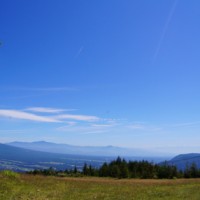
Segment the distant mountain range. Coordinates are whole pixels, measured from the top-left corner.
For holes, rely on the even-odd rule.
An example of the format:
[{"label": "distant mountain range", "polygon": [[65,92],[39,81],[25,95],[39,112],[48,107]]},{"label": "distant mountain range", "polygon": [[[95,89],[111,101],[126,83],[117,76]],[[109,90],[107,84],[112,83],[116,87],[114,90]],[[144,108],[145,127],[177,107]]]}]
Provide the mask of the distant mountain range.
[{"label": "distant mountain range", "polygon": [[54,153],[69,154],[73,155],[77,155],[104,156],[110,156],[137,157],[146,157],[144,158],[151,157],[159,157],[159,155],[163,157],[169,158],[169,156],[168,156],[154,152],[149,151],[141,149],[126,148],[111,146],[77,146],[65,144],[59,144],[42,141],[38,141],[36,142],[15,142],[7,143],[7,145],[23,148],[31,150],[41,151],[45,152]]},{"label": "distant mountain range", "polygon": [[[0,144],[0,170],[5,169],[10,169],[16,171],[29,171],[35,169],[45,169],[50,167],[54,167],[58,170],[73,169],[75,165],[78,169],[82,169],[84,163],[90,164],[94,167],[99,167],[105,162],[109,162],[112,160],[116,159],[117,156],[120,156],[129,160],[146,160],[156,162],[160,162],[166,159],[161,157],[145,156],[139,156],[140,155],[145,155],[146,151],[140,151],[136,152],[137,150],[123,148],[110,146],[100,147],[85,147],[75,146],[63,144],[59,144],[51,143],[43,141],[38,142],[32,142],[28,143],[24,142],[14,142],[6,144]],[[150,156],[150,153],[146,154]]]},{"label": "distant mountain range", "polygon": [[90,164],[95,167],[97,167],[101,166],[104,162],[108,162],[115,158],[114,157],[110,157],[104,156],[105,157],[95,156],[90,156],[72,155],[53,153],[43,152],[30,150],[22,148],[16,147],[11,146],[3,144],[0,144],[0,170],[4,169],[8,169],[16,171],[29,171],[35,169],[45,169],[50,167],[54,167],[58,170],[73,169],[75,165],[78,169],[82,169],[84,163]]},{"label": "distant mountain range", "polygon": [[[82,147],[62,144],[58,144],[41,141],[39,142],[33,142],[29,143],[21,142],[14,142],[7,144],[0,144],[0,170],[5,169],[10,169],[16,171],[27,171],[35,169],[45,169],[50,167],[54,167],[58,170],[73,169],[75,165],[78,169],[82,169],[84,163],[90,164],[95,167],[99,167],[105,162],[109,162],[115,159],[119,155],[124,158],[128,160],[145,160],[152,161],[157,163],[165,160],[169,160],[165,162],[170,165],[175,165],[179,169],[185,169],[186,166],[190,166],[194,162],[200,169],[200,153],[181,154],[175,157],[170,160],[165,157],[135,156],[146,152],[142,151],[135,153],[136,150],[110,146],[100,147]],[[149,155],[150,153],[146,154]]]}]

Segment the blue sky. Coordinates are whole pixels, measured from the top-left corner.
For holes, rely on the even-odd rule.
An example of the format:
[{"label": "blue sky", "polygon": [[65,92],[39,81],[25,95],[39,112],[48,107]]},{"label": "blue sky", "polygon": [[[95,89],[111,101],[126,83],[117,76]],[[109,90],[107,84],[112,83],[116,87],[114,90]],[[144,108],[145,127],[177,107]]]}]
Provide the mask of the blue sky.
[{"label": "blue sky", "polygon": [[199,0],[109,0],[67,0],[34,0],[26,1],[2,0],[0,10],[0,44],[0,136],[1,142],[20,141],[34,141],[41,140],[78,145],[111,145],[128,147],[151,148],[169,152],[200,152],[199,142],[200,138],[200,95],[199,91],[200,83],[200,61],[199,57],[200,47],[200,17],[199,13],[200,7]]}]

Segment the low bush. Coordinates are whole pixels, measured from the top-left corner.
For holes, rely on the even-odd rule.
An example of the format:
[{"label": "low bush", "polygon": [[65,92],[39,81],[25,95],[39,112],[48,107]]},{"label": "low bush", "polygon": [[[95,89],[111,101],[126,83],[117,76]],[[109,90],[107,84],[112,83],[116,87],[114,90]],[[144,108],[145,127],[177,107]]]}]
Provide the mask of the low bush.
[{"label": "low bush", "polygon": [[3,177],[14,178],[18,178],[21,176],[17,173],[9,170],[5,170],[0,173]]}]

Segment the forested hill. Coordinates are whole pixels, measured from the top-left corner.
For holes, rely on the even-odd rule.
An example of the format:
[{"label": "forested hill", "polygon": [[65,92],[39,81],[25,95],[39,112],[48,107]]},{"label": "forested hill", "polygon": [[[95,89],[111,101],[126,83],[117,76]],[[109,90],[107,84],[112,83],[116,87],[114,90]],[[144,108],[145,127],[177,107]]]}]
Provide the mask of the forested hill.
[{"label": "forested hill", "polygon": [[192,166],[190,165],[195,164],[197,168],[200,168],[200,153],[190,153],[188,154],[181,154],[177,156],[166,162],[169,165],[174,165],[179,169],[183,170],[187,167]]}]

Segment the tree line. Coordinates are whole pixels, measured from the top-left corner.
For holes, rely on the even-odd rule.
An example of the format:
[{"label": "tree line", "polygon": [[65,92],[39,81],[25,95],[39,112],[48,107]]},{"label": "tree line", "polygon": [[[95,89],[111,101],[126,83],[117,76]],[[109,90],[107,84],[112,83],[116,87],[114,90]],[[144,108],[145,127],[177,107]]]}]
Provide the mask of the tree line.
[{"label": "tree line", "polygon": [[74,169],[62,171],[58,171],[51,167],[48,169],[38,170],[34,170],[27,173],[31,174],[38,175],[37,174],[49,176],[49,175],[58,176],[89,176],[102,177],[125,178],[130,178],[153,179],[157,179],[188,178],[200,178],[200,170],[194,163],[190,166],[186,166],[185,170],[178,170],[176,166],[168,165],[167,162],[158,165],[144,160],[142,161],[127,161],[119,157],[117,159],[112,161],[109,163],[105,163],[99,168],[92,167],[92,166],[85,163],[82,170],[78,170],[75,165]]}]

